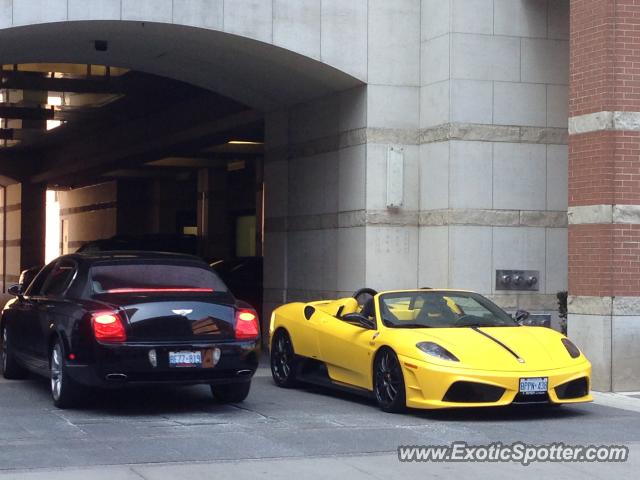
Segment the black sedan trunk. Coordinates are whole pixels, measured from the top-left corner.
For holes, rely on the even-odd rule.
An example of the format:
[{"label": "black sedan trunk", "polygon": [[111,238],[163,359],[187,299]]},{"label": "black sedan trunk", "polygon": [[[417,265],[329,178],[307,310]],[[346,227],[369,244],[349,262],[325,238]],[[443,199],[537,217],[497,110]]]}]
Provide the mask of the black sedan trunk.
[{"label": "black sedan trunk", "polygon": [[214,342],[235,339],[235,306],[230,303],[224,302],[212,295],[202,296],[197,295],[174,297],[168,296],[149,298],[142,296],[118,295],[114,294],[102,299],[124,314],[127,332],[127,343],[188,342]]}]

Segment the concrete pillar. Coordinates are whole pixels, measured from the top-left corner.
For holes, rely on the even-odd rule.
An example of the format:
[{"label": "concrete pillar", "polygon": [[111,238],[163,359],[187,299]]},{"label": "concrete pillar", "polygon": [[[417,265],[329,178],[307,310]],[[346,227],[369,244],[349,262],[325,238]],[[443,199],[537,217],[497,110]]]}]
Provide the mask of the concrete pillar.
[{"label": "concrete pillar", "polygon": [[21,225],[20,248],[20,269],[23,270],[31,267],[44,265],[45,259],[46,210],[46,184],[37,184],[23,183],[21,190]]},{"label": "concrete pillar", "polygon": [[20,257],[21,247],[21,225],[22,221],[21,208],[21,192],[22,188],[20,183],[14,183],[6,187],[5,204],[5,226],[6,224],[4,247],[5,245],[5,259],[6,269],[5,274],[6,286],[17,283],[21,270],[21,261]]},{"label": "concrete pillar", "polygon": [[198,173],[198,230],[201,242],[201,255],[207,259],[225,259],[230,257],[232,253],[231,236],[228,214],[227,175],[226,167],[200,169]]},{"label": "concrete pillar", "polygon": [[141,235],[153,232],[154,225],[153,196],[153,182],[149,179],[117,180],[117,234],[122,235]]},{"label": "concrete pillar", "polygon": [[640,390],[640,251],[640,102],[636,86],[640,80],[637,68],[640,58],[640,5],[632,1],[598,0],[571,0],[571,72],[569,138],[569,334],[583,349],[594,365],[593,384],[597,390],[630,391]]},{"label": "concrete pillar", "polygon": [[264,264],[263,273],[263,309],[261,318],[263,319],[263,332],[267,332],[267,323],[273,309],[286,302],[287,274],[287,220],[289,189],[288,182],[288,168],[289,114],[285,111],[267,113],[265,120],[264,198],[264,228],[263,251]]},{"label": "concrete pillar", "polygon": [[[488,296],[510,312],[520,308],[558,320],[556,293],[567,289],[567,128],[567,94],[569,54],[569,0],[475,0],[471,2],[448,0],[422,0],[422,53],[420,85],[419,232],[419,285],[472,289]],[[539,273],[538,291],[522,292],[505,290],[496,284],[496,270],[533,270]]]},{"label": "concrete pillar", "polygon": [[61,252],[66,253],[75,252],[78,248],[90,241],[110,238],[118,233],[118,228],[122,228],[119,221],[120,211],[119,204],[126,210],[134,203],[119,202],[118,195],[118,182],[112,181],[101,184],[65,191],[57,192],[60,204],[60,214],[62,225]]}]

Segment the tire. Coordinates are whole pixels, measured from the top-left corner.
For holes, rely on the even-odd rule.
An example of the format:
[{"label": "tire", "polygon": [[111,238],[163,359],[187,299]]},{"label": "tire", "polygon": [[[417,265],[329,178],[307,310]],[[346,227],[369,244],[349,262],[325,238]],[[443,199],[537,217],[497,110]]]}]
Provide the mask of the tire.
[{"label": "tire", "polygon": [[391,349],[385,348],[377,354],[374,364],[373,380],[374,392],[377,403],[381,410],[390,413],[400,413],[406,410],[406,392],[404,379],[401,366],[396,354]]},{"label": "tire", "polygon": [[73,381],[68,374],[67,366],[65,361],[64,352],[61,341],[57,338],[52,347],[50,353],[50,390],[54,406],[60,409],[68,409],[79,405],[83,392],[80,386]]},{"label": "tire", "polygon": [[296,378],[296,359],[293,347],[289,334],[284,330],[278,330],[275,334],[272,341],[270,352],[270,361],[272,376],[274,381],[279,387],[288,388],[294,387],[297,383]]},{"label": "tire", "polygon": [[237,383],[222,385],[211,385],[212,396],[218,401],[222,403],[239,403],[244,401],[250,392],[251,382],[246,382],[242,383]]},{"label": "tire", "polygon": [[2,366],[4,379],[17,380],[26,378],[28,374],[27,370],[18,363],[13,353],[9,337],[9,333],[6,325],[3,325],[1,334],[0,357],[0,362]]}]

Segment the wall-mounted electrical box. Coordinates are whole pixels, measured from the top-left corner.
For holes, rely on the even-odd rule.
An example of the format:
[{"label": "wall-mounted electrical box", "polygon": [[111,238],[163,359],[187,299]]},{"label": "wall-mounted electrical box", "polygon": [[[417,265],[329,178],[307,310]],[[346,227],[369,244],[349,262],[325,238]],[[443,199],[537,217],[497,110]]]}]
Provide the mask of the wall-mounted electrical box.
[{"label": "wall-mounted electrical box", "polygon": [[531,270],[496,270],[495,290],[520,291],[539,291],[539,286],[540,272]]}]

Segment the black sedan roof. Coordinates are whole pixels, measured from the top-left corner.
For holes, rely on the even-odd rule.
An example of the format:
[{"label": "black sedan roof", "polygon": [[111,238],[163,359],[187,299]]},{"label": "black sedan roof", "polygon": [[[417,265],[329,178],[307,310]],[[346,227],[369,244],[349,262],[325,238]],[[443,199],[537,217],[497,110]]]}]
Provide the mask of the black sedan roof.
[{"label": "black sedan roof", "polygon": [[133,251],[92,251],[88,252],[79,252],[66,255],[60,258],[70,258],[85,263],[94,263],[118,261],[131,261],[150,260],[167,261],[171,263],[178,263],[182,262],[191,264],[195,263],[207,265],[203,259],[195,256],[184,254],[165,252]]}]

